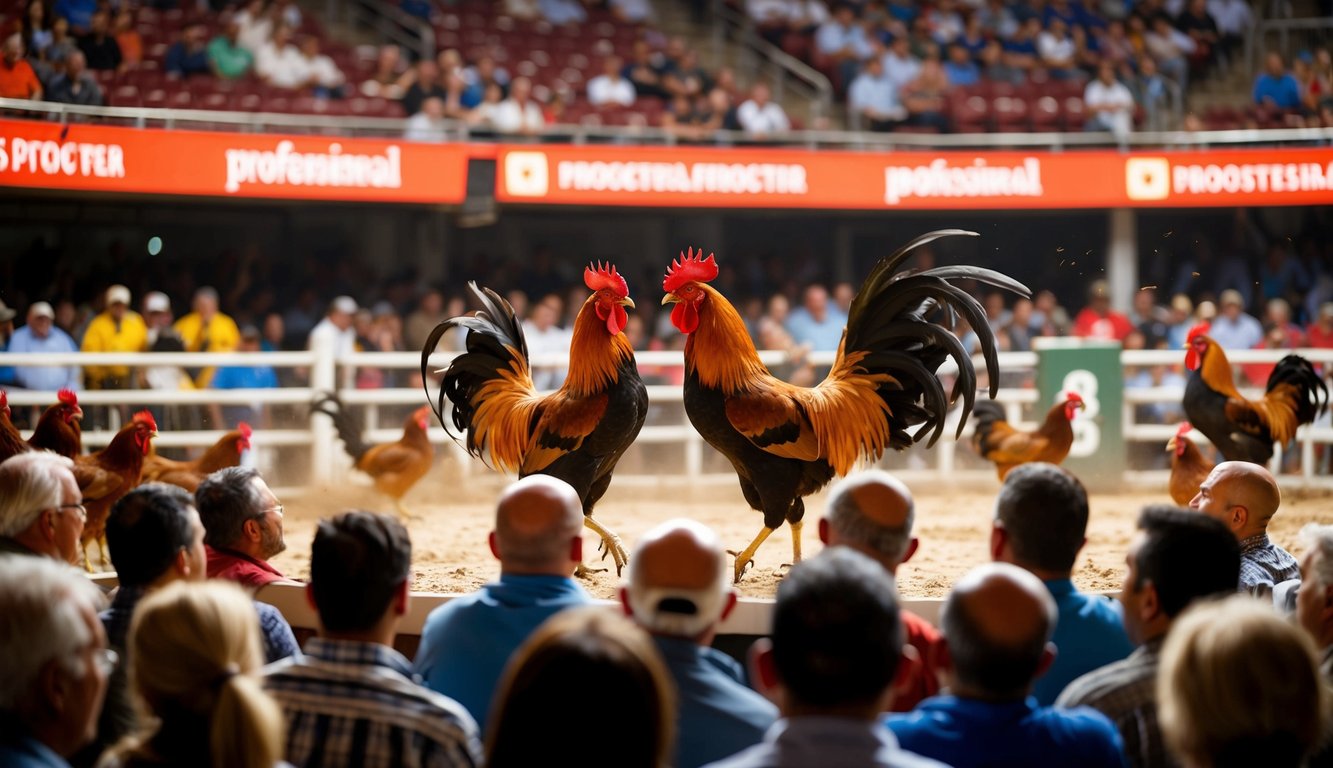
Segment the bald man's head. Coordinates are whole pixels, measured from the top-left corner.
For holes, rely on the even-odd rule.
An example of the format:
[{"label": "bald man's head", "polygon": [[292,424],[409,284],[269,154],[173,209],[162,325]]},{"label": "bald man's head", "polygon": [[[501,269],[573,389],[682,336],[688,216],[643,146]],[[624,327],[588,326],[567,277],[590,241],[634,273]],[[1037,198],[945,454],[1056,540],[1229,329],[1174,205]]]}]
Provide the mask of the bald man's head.
[{"label": "bald man's head", "polygon": [[1276,480],[1264,466],[1247,462],[1229,461],[1218,464],[1200,486],[1198,494],[1190,501],[1190,507],[1222,521],[1241,539],[1264,532],[1280,506],[1281,498]]},{"label": "bald man's head", "polygon": [[561,480],[543,475],[533,475],[514,482],[503,491],[497,504],[495,529],[491,536],[492,551],[501,562],[503,571],[513,573],[547,573],[567,576],[580,559],[579,543],[583,519],[581,501],[573,488]]},{"label": "bald man's head", "polygon": [[1043,583],[1027,570],[1005,563],[990,563],[974,569],[957,581],[943,608],[941,628],[947,642],[957,689],[972,695],[996,699],[1023,698],[1054,656],[1048,647],[1056,623],[1057,609],[1053,599]]},{"label": "bald man's head", "polygon": [[877,560],[891,572],[908,557],[915,541],[911,534],[914,521],[914,503],[910,490],[900,480],[881,470],[869,470],[848,477],[838,482],[830,491],[825,516],[820,527],[821,536],[829,546],[849,546]]},{"label": "bald man's head", "polygon": [[633,618],[651,632],[672,636],[695,638],[707,632],[721,619],[734,601],[724,552],[720,538],[709,528],[692,520],[676,519],[665,522],[645,534],[631,557],[623,598]]}]

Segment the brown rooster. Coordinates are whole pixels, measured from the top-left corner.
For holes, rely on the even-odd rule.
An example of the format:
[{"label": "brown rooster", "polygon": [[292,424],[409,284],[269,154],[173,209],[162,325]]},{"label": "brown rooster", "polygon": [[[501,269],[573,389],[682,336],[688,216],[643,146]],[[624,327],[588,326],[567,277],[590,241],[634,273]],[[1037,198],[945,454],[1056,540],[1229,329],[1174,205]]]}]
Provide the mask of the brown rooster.
[{"label": "brown rooster", "polygon": [[1212,471],[1214,465],[1204,457],[1199,449],[1187,435],[1192,429],[1192,425],[1186,422],[1179,425],[1176,435],[1167,442],[1166,447],[1171,454],[1171,466],[1169,482],[1169,491],[1173,500],[1178,506],[1186,507],[1198,492],[1200,486]]},{"label": "brown rooster", "polygon": [[1021,464],[1036,462],[1059,464],[1067,457],[1073,442],[1072,422],[1077,411],[1086,405],[1077,393],[1069,392],[1049,410],[1041,426],[1033,432],[1018,431],[1005,421],[1003,409],[991,400],[978,403],[975,413],[976,424],[971,442],[980,456],[995,463],[999,479],[1003,481],[1010,470]]},{"label": "brown rooster", "polygon": [[78,402],[76,393],[68,389],[63,389],[58,392],[58,401],[45,409],[28,441],[33,448],[41,450],[48,450],[73,459],[82,454],[81,425],[80,421],[83,417],[83,411]]},{"label": "brown rooster", "polygon": [[23,440],[17,428],[12,424],[10,407],[7,400],[7,394],[4,390],[0,390],[0,462],[20,453],[31,451],[31,446]]},{"label": "brown rooster", "polygon": [[1263,399],[1253,401],[1243,398],[1235,386],[1233,370],[1221,346],[1208,336],[1209,324],[1203,323],[1191,329],[1187,338],[1186,366],[1190,371],[1182,404],[1190,423],[1212,442],[1225,460],[1265,464],[1272,458],[1274,442],[1285,445],[1293,439],[1299,426],[1310,423],[1327,407],[1328,389],[1307,359],[1290,354],[1280,360],[1269,376]]},{"label": "brown rooster", "polygon": [[[443,424],[444,398],[453,402],[452,423],[460,432],[467,431],[466,448],[470,454],[523,476],[543,473],[571,484],[582,500],[585,525],[601,537],[603,557],[612,556],[619,574],[628,557],[619,537],[593,517],[594,506],[607,490],[617,462],[638,434],[647,414],[647,393],[637,369],[633,349],[623,331],[628,322],[627,308],[634,308],[625,279],[611,266],[584,269],[585,284],[591,292],[575,319],[570,346],[568,376],[558,391],[543,395],[533,385],[524,333],[511,305],[493,291],[468,284],[483,309],[470,316],[453,318],[437,326],[422,349],[422,376],[427,381],[427,361],[443,333],[454,327],[467,329],[466,353],[455,358],[444,373],[436,412]],[[579,575],[590,571],[580,564]]]},{"label": "brown rooster", "polygon": [[135,414],[129,423],[122,427],[103,450],[75,458],[74,473],[80,487],[87,515],[82,536],[85,567],[90,568],[87,555],[88,542],[97,541],[102,566],[109,563],[105,547],[105,525],[112,505],[140,482],[144,460],[151,449],[151,439],[157,435],[157,426],[151,413],[145,410]]},{"label": "brown rooster", "polygon": [[154,449],[144,460],[141,482],[162,482],[178,486],[193,493],[204,478],[219,470],[238,465],[244,453],[251,449],[252,428],[245,422],[240,422],[237,429],[227,433],[197,459],[189,461],[176,461],[160,457]]},{"label": "brown rooster", "polygon": [[396,442],[369,446],[362,439],[363,426],[344,407],[340,399],[334,393],[327,393],[313,403],[312,410],[328,415],[333,420],[347,453],[352,459],[356,468],[371,477],[377,490],[391,499],[400,515],[405,518],[411,517],[401,500],[420,479],[428,473],[434,458],[434,448],[427,435],[431,409],[427,406],[418,407],[404,422],[403,437]]},{"label": "brown rooster", "polygon": [[[968,266],[942,267],[911,274],[895,274],[912,249],[941,237],[976,233],[946,230],[925,234],[876,264],[852,304],[838,353],[828,377],[814,388],[797,387],[775,378],[761,362],[740,313],[709,282],[719,274],[714,258],[691,252],[672,264],[665,277],[663,304],[675,303],[670,320],[686,335],[684,405],[691,422],[705,440],[733,463],[747,504],[764,514],[763,529],[735,560],[734,577],[739,582],[761,543],[786,520],[792,527],[794,560],[800,560],[804,497],[824,487],[835,474],[846,474],[860,458],[877,459],[886,448],[903,449],[929,435],[931,444],[943,433],[948,409],[960,394],[964,402],[958,430],[963,429],[976,397],[976,376],[969,354],[951,332],[931,319],[961,313],[978,333],[994,395],[998,373],[994,339],[978,301],[947,281],[968,278],[1028,295],[1028,288],[997,272]],[[936,372],[947,359],[954,359],[959,370],[952,392],[946,394]]]}]

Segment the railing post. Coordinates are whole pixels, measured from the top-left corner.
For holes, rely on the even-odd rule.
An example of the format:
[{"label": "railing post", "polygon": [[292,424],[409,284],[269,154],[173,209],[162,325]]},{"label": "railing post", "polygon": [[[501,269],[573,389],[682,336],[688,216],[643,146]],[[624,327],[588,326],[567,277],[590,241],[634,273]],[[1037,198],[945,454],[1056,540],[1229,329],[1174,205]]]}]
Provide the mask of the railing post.
[{"label": "railing post", "polygon": [[[310,424],[312,441],[311,446],[311,467],[310,478],[312,483],[328,483],[333,476],[332,459],[332,449],[336,436],[332,420],[328,418],[317,418],[311,417]],[[314,337],[312,350],[315,357],[310,373],[310,386],[316,392],[332,392],[337,390],[336,379],[335,339],[327,335],[318,335]]]}]

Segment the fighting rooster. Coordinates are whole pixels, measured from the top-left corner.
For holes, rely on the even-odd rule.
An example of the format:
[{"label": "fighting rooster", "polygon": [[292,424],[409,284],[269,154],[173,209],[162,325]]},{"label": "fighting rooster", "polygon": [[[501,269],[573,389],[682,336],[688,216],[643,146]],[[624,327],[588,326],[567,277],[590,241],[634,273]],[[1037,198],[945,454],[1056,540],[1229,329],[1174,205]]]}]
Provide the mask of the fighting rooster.
[{"label": "fighting rooster", "polygon": [[434,448],[428,437],[430,410],[427,406],[419,407],[403,421],[403,437],[395,442],[368,446],[362,439],[363,427],[335,394],[327,393],[316,400],[311,410],[327,415],[333,420],[348,456],[352,458],[355,467],[370,477],[378,491],[391,499],[400,516],[407,518],[411,517],[401,500],[429,470],[434,460]]},{"label": "fighting rooster", "polygon": [[633,349],[623,331],[629,319],[625,308],[634,308],[625,279],[610,265],[585,268],[584,283],[592,293],[577,314],[571,339],[569,373],[563,385],[553,393],[541,396],[533,386],[524,334],[510,304],[493,291],[468,284],[483,309],[470,316],[452,318],[437,326],[422,349],[423,382],[429,357],[443,333],[456,326],[467,330],[466,353],[456,357],[444,372],[436,413],[449,428],[443,414],[445,397],[453,404],[452,423],[459,431],[467,430],[466,451],[503,470],[516,471],[521,475],[546,474],[568,482],[581,497],[586,526],[602,537],[603,558],[610,553],[619,575],[628,557],[619,537],[593,517],[594,506],[607,490],[616,464],[642,428],[647,413],[647,393],[636,366]]},{"label": "fighting rooster", "polygon": [[[670,319],[686,335],[684,405],[690,420],[706,441],[732,461],[748,505],[764,514],[763,527],[747,548],[735,557],[734,578],[739,582],[757,549],[785,519],[792,527],[794,560],[800,560],[804,497],[824,487],[835,474],[846,474],[860,458],[877,459],[886,448],[903,449],[929,435],[931,445],[942,434],[949,406],[962,395],[961,433],[976,397],[976,373],[964,347],[949,330],[929,320],[938,311],[962,314],[978,334],[994,396],[998,381],[995,342],[979,302],[947,280],[972,279],[1028,296],[1027,287],[991,270],[964,266],[936,268],[913,274],[896,274],[911,250],[943,236],[976,234],[959,230],[943,230],[920,236],[876,265],[853,302],[837,357],[827,378],[812,389],[794,386],[775,378],[761,362],[739,313],[709,282],[719,274],[714,257],[691,252],[672,264],[665,277],[663,304],[675,303]],[[952,390],[947,396],[935,372],[950,358],[960,369]]]},{"label": "fighting rooster", "polygon": [[163,458],[153,451],[145,458],[140,482],[162,482],[178,486],[193,493],[207,476],[219,470],[239,465],[242,457],[251,447],[252,428],[246,423],[240,422],[237,429],[227,433],[197,459],[186,461],[179,461]]},{"label": "fighting rooster", "polygon": [[1184,394],[1183,405],[1188,421],[1215,445],[1225,460],[1265,464],[1272,458],[1274,441],[1284,445],[1293,439],[1299,426],[1310,423],[1327,407],[1329,391],[1308,360],[1296,355],[1288,355],[1280,360],[1270,375],[1262,399],[1253,401],[1243,398],[1235,386],[1233,370],[1221,346],[1208,336],[1209,325],[1200,324],[1189,330],[1185,365],[1190,371]]},{"label": "fighting rooster", "polygon": [[51,451],[70,458],[74,458],[82,454],[81,425],[80,421],[84,414],[78,402],[76,393],[68,389],[60,389],[57,402],[45,409],[28,441],[34,449]]},{"label": "fighting rooster", "polygon": [[1192,429],[1191,423],[1180,423],[1176,434],[1166,443],[1166,448],[1171,454],[1171,466],[1169,480],[1169,494],[1178,506],[1186,507],[1198,492],[1200,486],[1212,471],[1214,464],[1205,458],[1198,447],[1187,436]]},{"label": "fighting rooster", "polygon": [[87,547],[89,543],[96,540],[103,566],[109,563],[105,547],[105,526],[111,508],[119,498],[139,484],[145,458],[151,450],[151,440],[157,433],[157,426],[151,413],[145,410],[135,414],[129,423],[122,427],[104,449],[85,456],[75,456],[74,475],[79,484],[86,513],[85,525],[81,539],[85,553],[84,564],[88,568]]},{"label": "fighting rooster", "polygon": [[976,424],[972,438],[973,446],[981,457],[995,463],[999,480],[1004,480],[1009,471],[1021,464],[1035,462],[1059,464],[1068,456],[1074,438],[1072,424],[1076,412],[1086,406],[1078,393],[1069,392],[1049,410],[1041,426],[1036,431],[1026,432],[1017,430],[1005,421],[1003,408],[993,401],[983,401],[977,404],[974,415]]}]

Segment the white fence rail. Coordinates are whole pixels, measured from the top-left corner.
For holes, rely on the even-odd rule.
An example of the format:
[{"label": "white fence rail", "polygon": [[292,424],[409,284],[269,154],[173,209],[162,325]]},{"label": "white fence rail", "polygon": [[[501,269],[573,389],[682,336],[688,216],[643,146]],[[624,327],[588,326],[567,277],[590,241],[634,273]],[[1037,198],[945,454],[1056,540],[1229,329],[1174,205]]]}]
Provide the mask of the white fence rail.
[{"label": "white fence rail", "polygon": [[[305,408],[319,391],[335,390],[349,407],[362,409],[368,441],[397,440],[401,429],[397,416],[386,420],[383,408],[402,410],[426,402],[417,377],[419,353],[358,353],[336,361],[330,349],[299,352],[235,353],[0,354],[0,365],[19,366],[119,365],[132,367],[258,365],[295,369],[306,385],[272,389],[79,391],[80,404],[94,407],[194,406],[250,404],[285,406],[293,413],[287,422],[256,426],[255,444],[259,467],[279,467],[266,453],[278,450],[308,450],[309,475],[301,479],[276,477],[276,484],[324,483],[347,474],[348,461],[336,445],[336,434],[328,418],[310,416]],[[679,473],[695,481],[733,482],[730,468],[708,458],[711,452],[685,418],[680,385],[649,384],[649,399],[656,408],[637,443],[644,446],[679,446]],[[989,467],[960,457],[958,444],[971,436],[970,424],[956,441],[957,408],[949,416],[943,437],[933,450],[909,452],[911,460],[898,470],[919,480],[956,482],[994,477]],[[1018,386],[1001,386],[996,399],[1005,406],[1010,421],[1020,428],[1034,428],[1044,415],[1033,410],[1040,394],[1027,383],[1034,379],[1038,356],[1030,351],[999,354],[1002,380],[1023,382]],[[1137,420],[1138,405],[1179,404],[1183,393],[1179,386],[1126,389],[1123,416],[1125,443],[1162,444],[1175,433],[1176,424]],[[1285,478],[1295,486],[1333,487],[1333,478],[1320,474],[1319,447],[1333,443],[1333,426],[1327,416],[1298,432],[1296,443],[1301,459],[1299,473]],[[202,447],[214,443],[232,424],[214,424],[210,429],[160,433],[155,444],[164,447]],[[409,385],[382,389],[356,389],[349,386],[358,367],[408,372]],[[1181,364],[1183,353],[1176,351],[1126,351],[1121,354],[1122,370]],[[684,361],[680,352],[637,352],[640,369],[678,372]],[[42,408],[56,401],[56,392],[8,389],[11,408]],[[464,473],[483,471],[456,446],[441,427],[429,431],[433,442],[450,447],[449,456],[462,463]],[[1228,352],[1232,363],[1275,363],[1288,350]],[[107,445],[114,433],[114,419],[106,428],[86,430],[83,435],[86,448]],[[617,475],[617,483],[658,482],[663,473],[637,474],[631,461]],[[1161,484],[1166,478],[1163,470],[1126,472],[1128,484]],[[1333,350],[1307,349],[1298,352],[1327,371],[1333,369]],[[568,362],[564,355],[534,356],[533,366],[563,366]],[[788,362],[784,352],[764,351],[761,358],[772,367]],[[833,353],[813,353],[807,359],[818,366],[832,363]],[[433,356],[435,367],[447,366],[448,353]],[[1262,396],[1261,389],[1242,388],[1246,397]],[[644,466],[662,470],[663,461],[643,462]],[[1272,465],[1279,469],[1283,460],[1280,450]],[[939,372],[943,376],[953,373],[948,365]],[[975,359],[980,374],[985,364]]]}]

